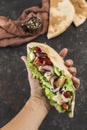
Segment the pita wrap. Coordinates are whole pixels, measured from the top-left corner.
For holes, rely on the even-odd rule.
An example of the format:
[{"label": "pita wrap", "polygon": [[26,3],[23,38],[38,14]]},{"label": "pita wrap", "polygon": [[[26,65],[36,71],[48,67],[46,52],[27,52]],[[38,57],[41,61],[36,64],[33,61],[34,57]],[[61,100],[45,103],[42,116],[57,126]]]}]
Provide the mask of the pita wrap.
[{"label": "pita wrap", "polygon": [[87,2],[84,0],[71,0],[72,3],[75,9],[75,15],[73,21],[76,27],[77,27],[84,23],[87,18]]},{"label": "pita wrap", "polygon": [[[39,80],[41,84],[41,86],[44,90],[45,94],[49,100],[51,105],[55,107],[59,112],[60,113],[67,112],[69,116],[69,117],[73,117],[74,113],[75,99],[75,89],[73,85],[72,78],[71,80],[72,76],[71,74],[67,69],[67,68],[64,64],[64,62],[62,58],[60,56],[54,49],[49,46],[48,45],[34,42],[27,44],[27,68],[32,72],[33,76]],[[63,95],[66,91],[66,93],[68,92],[72,93],[72,95],[71,97],[67,97]],[[61,80],[60,86],[58,82],[61,78],[65,80]],[[55,76],[59,79],[55,80],[57,81],[53,80],[55,77]],[[64,93],[60,94],[60,89],[62,93],[62,89]],[[53,63],[51,65],[49,61],[49,60]],[[51,72],[51,76],[49,79],[50,74]],[[40,60],[41,58],[41,62],[40,64]],[[66,107],[68,104],[68,108]],[[56,86],[57,88],[53,87]],[[40,58],[39,59],[39,60],[36,59]],[[47,61],[45,62],[44,62],[45,60]],[[60,73],[62,74],[59,74]],[[68,103],[65,103],[66,102]],[[65,106],[62,106],[63,105]]]},{"label": "pita wrap", "polygon": [[73,20],[75,13],[75,11],[73,6],[71,2],[69,1],[71,0],[50,0],[50,7],[49,22],[48,33],[47,35],[48,39],[54,38],[55,37],[59,35],[65,31],[71,24]]}]

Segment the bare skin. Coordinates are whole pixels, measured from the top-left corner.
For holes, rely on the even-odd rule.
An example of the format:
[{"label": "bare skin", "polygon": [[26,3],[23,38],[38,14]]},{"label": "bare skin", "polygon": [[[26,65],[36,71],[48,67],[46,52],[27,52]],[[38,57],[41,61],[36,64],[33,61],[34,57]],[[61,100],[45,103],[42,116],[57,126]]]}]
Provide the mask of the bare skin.
[{"label": "bare skin", "polygon": [[[30,84],[31,91],[31,95],[29,99],[23,108],[17,115],[16,117],[12,119],[9,123],[2,128],[0,129],[3,130],[38,130],[38,129],[42,122],[44,118],[45,118],[49,111],[51,107],[50,106],[49,102],[45,96],[41,87],[38,80],[33,78],[32,73],[28,71],[28,77]],[[79,89],[80,84],[80,80],[76,77],[75,76],[77,72],[77,70],[74,66],[73,68],[73,61],[70,59],[69,59],[65,61],[65,65],[66,65],[69,71],[73,76],[72,78],[74,85],[77,91],[78,87]],[[59,53],[62,58],[64,59],[65,55],[66,56],[68,52],[69,51],[65,48]],[[24,62],[26,66],[26,56],[22,56],[21,58]]]}]

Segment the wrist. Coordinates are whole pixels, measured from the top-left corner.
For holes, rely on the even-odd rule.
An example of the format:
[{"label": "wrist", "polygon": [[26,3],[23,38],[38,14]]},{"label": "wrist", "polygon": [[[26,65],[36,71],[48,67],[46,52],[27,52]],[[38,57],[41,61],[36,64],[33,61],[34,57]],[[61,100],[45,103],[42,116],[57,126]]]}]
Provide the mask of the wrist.
[{"label": "wrist", "polygon": [[41,98],[37,97],[31,96],[27,102],[27,104],[26,102],[27,107],[31,105],[33,111],[41,112],[42,113],[46,116],[48,113],[50,109],[50,106],[47,100],[47,99],[44,98],[43,101]]},{"label": "wrist", "polygon": [[37,98],[38,97],[33,97],[31,96],[25,105],[24,109],[25,107],[25,112],[26,110],[28,114],[28,111],[30,113],[29,116],[31,120],[32,121],[33,121],[34,126],[34,130],[39,129],[39,127],[44,119],[48,113],[49,109],[48,111],[48,108],[42,100]]}]

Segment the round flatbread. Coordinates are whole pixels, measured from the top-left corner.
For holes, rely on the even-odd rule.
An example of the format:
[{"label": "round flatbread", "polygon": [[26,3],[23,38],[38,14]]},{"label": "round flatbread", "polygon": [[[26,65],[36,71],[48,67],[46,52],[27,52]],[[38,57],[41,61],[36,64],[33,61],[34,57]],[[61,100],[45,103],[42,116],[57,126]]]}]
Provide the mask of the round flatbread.
[{"label": "round flatbread", "polygon": [[87,2],[84,0],[70,0],[72,3],[75,9],[75,15],[73,21],[76,27],[77,27],[84,23],[87,18]]},{"label": "round flatbread", "polygon": [[59,35],[65,31],[71,24],[73,20],[75,14],[75,10],[71,2],[69,1],[71,0],[50,0],[50,7],[49,22],[48,33],[47,35],[48,39],[54,38],[55,37]]}]

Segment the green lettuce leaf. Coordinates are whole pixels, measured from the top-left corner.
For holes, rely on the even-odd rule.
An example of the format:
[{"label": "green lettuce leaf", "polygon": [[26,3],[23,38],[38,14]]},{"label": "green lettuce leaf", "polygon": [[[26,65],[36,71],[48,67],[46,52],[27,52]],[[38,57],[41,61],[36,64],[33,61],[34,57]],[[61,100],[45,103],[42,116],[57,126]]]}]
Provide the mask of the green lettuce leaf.
[{"label": "green lettuce leaf", "polygon": [[65,81],[64,88],[67,90],[65,91],[69,91],[73,93],[74,95],[74,89],[72,80],[71,80],[68,78],[66,78],[66,83]]},{"label": "green lettuce leaf", "polygon": [[39,72],[37,68],[33,65],[31,64],[33,63],[29,62],[31,60],[27,59],[27,67],[32,73],[34,78],[36,78],[40,80],[40,82],[42,85],[47,87],[48,88],[52,87],[51,86],[51,85],[45,77]]},{"label": "green lettuce leaf", "polygon": [[49,100],[53,100],[51,99],[56,95],[51,91],[50,90],[50,89],[46,87],[44,87],[45,93]]},{"label": "green lettuce leaf", "polygon": [[65,111],[61,106],[57,104],[58,103],[54,101],[53,98],[55,95],[53,92],[52,93],[48,87],[47,89],[44,85],[43,89],[44,87],[45,94],[49,100],[50,101],[50,105],[54,107],[61,113],[65,112]]}]

